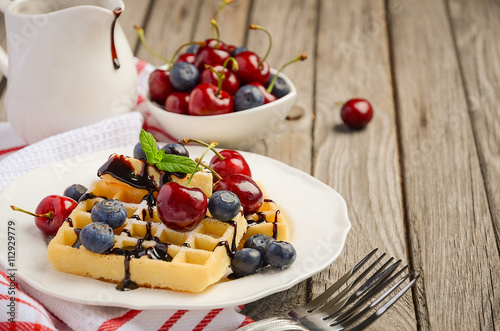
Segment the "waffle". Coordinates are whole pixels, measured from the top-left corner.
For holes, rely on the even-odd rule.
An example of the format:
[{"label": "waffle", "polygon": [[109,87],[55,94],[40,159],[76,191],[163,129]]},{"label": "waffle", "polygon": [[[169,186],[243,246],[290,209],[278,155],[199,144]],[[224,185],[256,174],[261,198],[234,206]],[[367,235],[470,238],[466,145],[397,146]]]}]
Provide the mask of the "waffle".
[{"label": "waffle", "polygon": [[247,229],[243,237],[240,242],[238,249],[242,248],[246,240],[252,236],[258,234],[265,234],[272,237],[277,240],[286,241],[289,239],[286,216],[277,204],[271,198],[262,183],[257,182],[264,196],[264,202],[257,213],[245,216],[247,223]]},{"label": "waffle", "polygon": [[[168,289],[191,292],[200,292],[210,285],[220,280],[227,272],[230,261],[229,254],[236,248],[246,229],[247,223],[241,212],[231,222],[222,222],[207,216],[194,230],[186,232],[179,232],[166,227],[159,218],[154,201],[155,195],[165,173],[141,161],[113,154],[106,164],[99,169],[100,179],[93,182],[89,189],[49,244],[47,256],[50,263],[59,271],[118,283],[117,289],[122,290],[132,289],[138,286]],[[78,234],[80,229],[91,222],[90,212],[94,204],[106,198],[117,199],[123,202],[127,210],[127,219],[122,227],[115,229],[115,238],[114,247],[103,255],[87,251],[83,245],[79,245]],[[190,186],[200,187],[207,195],[211,197],[212,175],[206,172],[198,172],[194,176]],[[171,180],[183,182],[188,179],[172,175]]]}]

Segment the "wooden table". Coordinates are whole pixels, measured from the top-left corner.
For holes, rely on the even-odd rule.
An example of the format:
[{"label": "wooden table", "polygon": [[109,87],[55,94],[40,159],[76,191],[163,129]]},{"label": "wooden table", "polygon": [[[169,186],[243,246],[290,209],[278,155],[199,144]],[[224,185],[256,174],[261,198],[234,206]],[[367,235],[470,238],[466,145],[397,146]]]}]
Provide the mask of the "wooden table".
[{"label": "wooden table", "polygon": [[[223,41],[238,45],[245,45],[263,55],[268,43],[263,33],[248,30],[249,22],[265,26],[274,36],[274,45],[268,60],[274,68],[303,52],[309,55],[308,61],[288,67],[285,72],[298,88],[298,96],[293,112],[303,116],[288,121],[271,134],[259,137],[261,144],[250,150],[279,160],[313,175],[339,192],[347,202],[352,228],[342,254],[329,269],[290,289],[245,306],[244,313],[255,319],[271,316],[312,299],[374,247],[400,258],[423,275],[417,286],[370,328],[374,330],[500,330],[500,114],[498,106],[500,102],[500,3],[486,0],[322,0],[236,0],[218,18]],[[125,11],[120,21],[137,56],[156,65],[163,63],[149,54],[139,42],[133,24],[142,26],[153,49],[169,57],[182,42],[209,38],[211,34],[209,20],[218,6],[220,0],[127,0]],[[364,97],[372,102],[375,113],[372,122],[362,131],[350,131],[341,122],[337,103],[352,97]]]}]

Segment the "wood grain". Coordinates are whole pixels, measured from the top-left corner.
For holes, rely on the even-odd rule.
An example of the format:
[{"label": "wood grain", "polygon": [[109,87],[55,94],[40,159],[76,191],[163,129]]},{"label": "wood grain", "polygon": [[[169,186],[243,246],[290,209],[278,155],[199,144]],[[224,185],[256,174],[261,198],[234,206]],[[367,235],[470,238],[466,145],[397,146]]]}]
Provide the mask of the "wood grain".
[{"label": "wood grain", "polygon": [[399,129],[401,140],[406,210],[410,247],[415,265],[424,274],[424,280],[418,284],[417,299],[419,320],[423,329],[450,330],[468,330],[491,329],[498,321],[493,321],[494,311],[498,306],[492,306],[498,286],[492,275],[498,275],[499,259],[489,208],[471,124],[462,80],[455,50],[446,7],[443,1],[409,1],[404,3],[401,13],[393,17],[391,28],[393,60],[398,99]]},{"label": "wood grain", "polygon": [[[267,29],[273,37],[273,45],[267,60],[272,68],[279,68],[287,62],[301,54],[305,54],[309,57],[306,61],[293,64],[284,69],[283,73],[292,80],[297,90],[297,98],[291,112],[294,116],[298,115],[294,120],[276,121],[271,130],[263,130],[255,134],[259,142],[250,149],[254,152],[268,155],[311,174],[312,164],[312,131],[314,115],[314,90],[315,46],[317,35],[317,17],[318,1],[314,0],[302,1],[298,0],[290,1],[269,1],[261,0],[253,2],[252,10],[248,23],[257,24]],[[265,55],[268,45],[268,38],[264,32],[256,30],[248,30],[246,46],[261,56]]]},{"label": "wood grain", "polygon": [[[454,34],[465,87],[468,108],[480,161],[480,165],[482,173],[496,236],[497,246],[500,241],[500,117],[497,106],[500,101],[500,96],[497,92],[500,86],[500,68],[498,61],[500,54],[500,46],[497,41],[500,30],[500,25],[498,19],[500,12],[500,4],[490,1],[473,2],[469,1],[450,1],[449,5],[451,21]],[[481,300],[490,306],[493,314],[491,323],[487,327],[500,328],[500,310],[494,307],[500,307],[500,297],[499,293],[500,281],[499,273],[492,271],[491,276],[492,288],[480,293],[487,298]]]},{"label": "wood grain", "polygon": [[143,26],[147,18],[148,10],[152,4],[152,0],[144,0],[140,1],[130,0],[123,0],[125,5],[125,9],[121,15],[119,19],[120,24],[127,38],[132,49],[133,50],[137,49],[139,41],[136,29],[135,30],[134,25]]},{"label": "wood grain", "polygon": [[[245,0],[241,1],[235,1],[224,7],[217,17],[217,22],[220,32],[220,38],[225,44],[239,45],[243,45],[245,41],[248,16],[250,9],[251,1]],[[202,40],[213,37],[210,19],[213,18],[221,2],[222,1],[203,1],[200,5],[199,12],[193,40]]]},{"label": "wood grain", "polygon": [[[408,263],[406,247],[398,147],[392,86],[386,17],[395,14],[386,10],[383,1],[346,1],[322,1],[319,12],[319,34],[317,44],[316,84],[314,140],[315,161],[314,166],[314,175],[338,191],[346,200],[352,228],[341,256],[329,269],[313,278],[310,296],[316,296],[353,266],[373,248],[378,247],[380,251]],[[354,97],[361,97],[370,100],[374,109],[374,117],[365,129],[356,131],[347,128],[341,121],[339,103]],[[376,330],[413,330],[417,329],[411,293],[407,293],[397,304],[397,309],[390,311],[370,328]]]},{"label": "wood grain", "polygon": [[[183,1],[169,0],[155,0],[147,21],[143,27],[146,39],[151,48],[159,54],[168,59],[172,57],[177,48],[183,44],[192,40],[193,34],[193,28],[196,23],[196,19],[198,14],[199,0],[187,0]],[[165,61],[156,57],[151,54],[141,45],[137,49],[136,56],[155,65],[164,65]]]}]

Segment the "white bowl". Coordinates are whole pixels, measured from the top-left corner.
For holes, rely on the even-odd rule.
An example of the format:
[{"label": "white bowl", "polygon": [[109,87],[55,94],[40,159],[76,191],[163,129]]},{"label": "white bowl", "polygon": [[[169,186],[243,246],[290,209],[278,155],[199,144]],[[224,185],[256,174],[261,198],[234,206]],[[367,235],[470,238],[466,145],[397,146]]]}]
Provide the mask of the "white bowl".
[{"label": "white bowl", "polygon": [[218,141],[219,147],[234,148],[244,150],[253,145],[256,140],[267,136],[271,133],[283,129],[282,123],[285,119],[294,103],[297,94],[296,89],[290,79],[281,73],[280,75],[290,87],[290,92],[281,98],[267,104],[257,107],[241,111],[221,115],[199,116],[184,115],[165,111],[157,104],[151,101],[148,94],[146,101],[150,111],[153,116],[167,133],[173,138],[178,140],[185,138],[197,139],[208,142],[213,141]]}]

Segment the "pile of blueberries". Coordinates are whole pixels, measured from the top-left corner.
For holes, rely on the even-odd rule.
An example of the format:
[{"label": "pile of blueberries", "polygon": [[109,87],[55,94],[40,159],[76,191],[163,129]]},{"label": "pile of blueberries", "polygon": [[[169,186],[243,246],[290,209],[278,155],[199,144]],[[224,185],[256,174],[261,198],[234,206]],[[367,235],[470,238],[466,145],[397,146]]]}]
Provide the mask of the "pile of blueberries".
[{"label": "pile of blueberries", "polygon": [[276,269],[281,270],[285,269],[292,265],[296,258],[296,251],[291,243],[284,241],[279,241],[265,234],[257,234],[247,239],[244,246],[241,250],[236,251],[231,261],[231,269],[236,277],[242,277],[256,273],[264,267],[269,266]]}]

